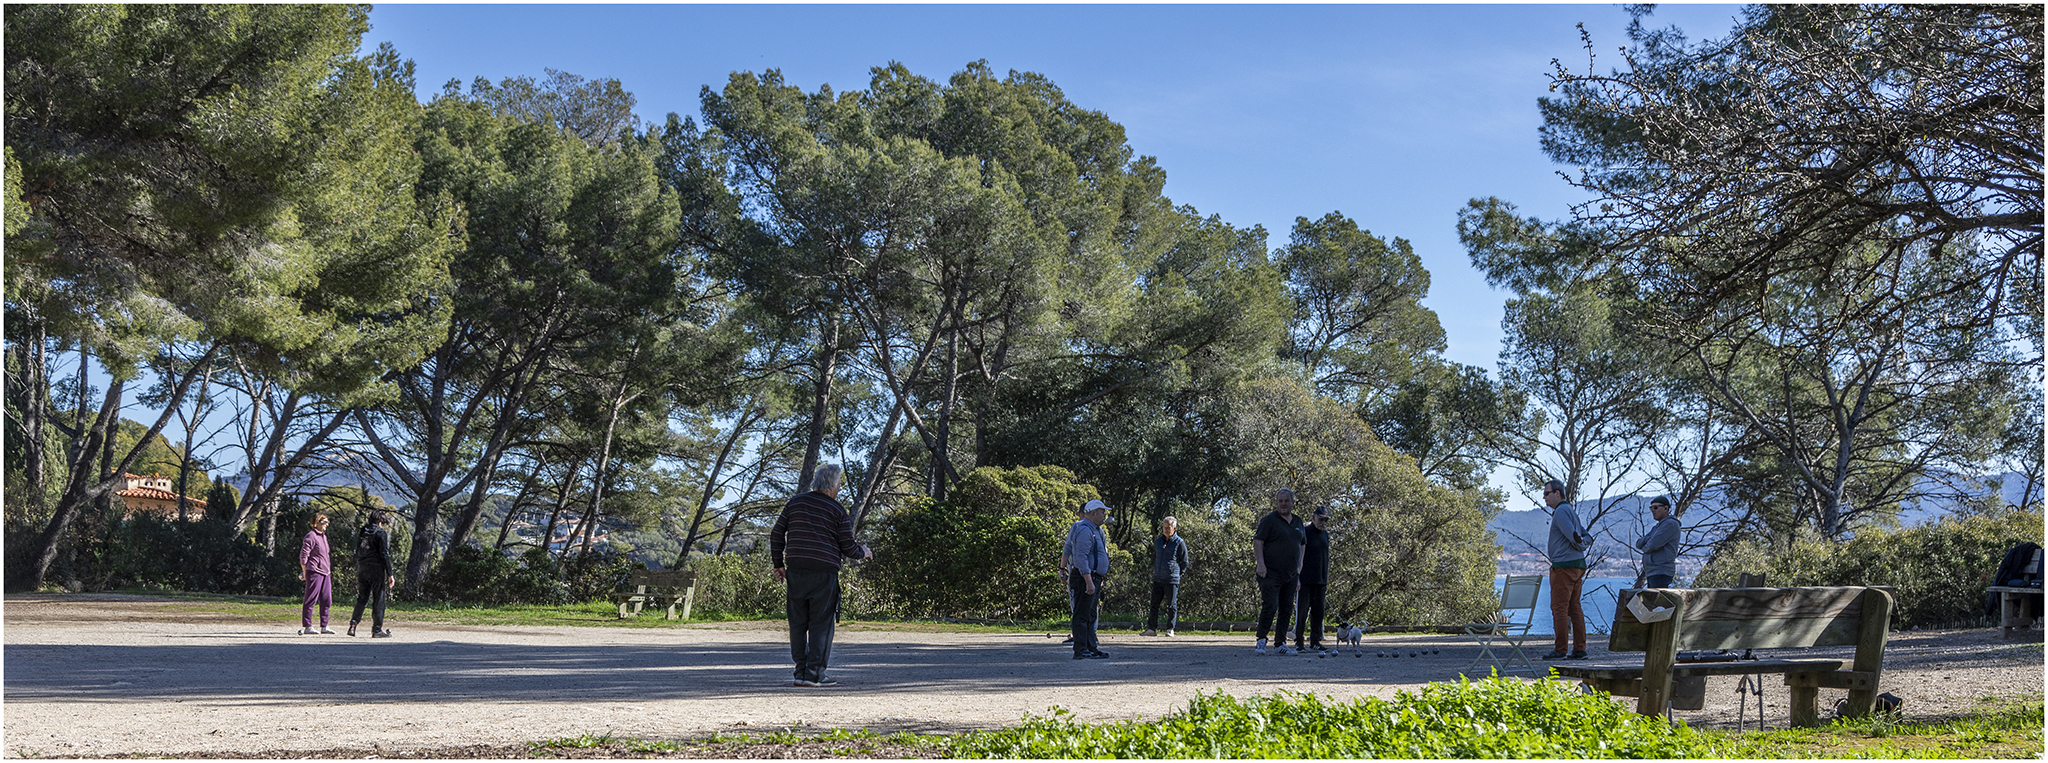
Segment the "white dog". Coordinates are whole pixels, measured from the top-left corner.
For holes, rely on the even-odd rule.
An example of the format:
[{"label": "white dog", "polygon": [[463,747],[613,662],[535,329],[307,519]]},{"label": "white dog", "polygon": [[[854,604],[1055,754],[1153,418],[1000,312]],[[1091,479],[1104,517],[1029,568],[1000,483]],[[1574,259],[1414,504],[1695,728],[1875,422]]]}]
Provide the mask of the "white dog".
[{"label": "white dog", "polygon": [[1339,644],[1359,647],[1365,631],[1363,622],[1356,627],[1347,622],[1340,622],[1336,631]]}]

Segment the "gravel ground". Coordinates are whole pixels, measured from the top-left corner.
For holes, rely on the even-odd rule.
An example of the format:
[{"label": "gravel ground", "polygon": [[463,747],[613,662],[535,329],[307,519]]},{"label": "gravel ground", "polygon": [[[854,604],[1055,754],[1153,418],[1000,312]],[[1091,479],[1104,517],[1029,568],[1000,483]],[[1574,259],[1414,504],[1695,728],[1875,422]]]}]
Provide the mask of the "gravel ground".
[{"label": "gravel ground", "polygon": [[[949,732],[1002,726],[1058,706],[1084,721],[1154,718],[1180,708],[1198,691],[1244,696],[1291,688],[1343,699],[1414,691],[1427,682],[1453,680],[1478,651],[1467,639],[1450,636],[1369,635],[1363,657],[1253,657],[1246,635],[1142,637],[1126,632],[1103,634],[1108,660],[1073,661],[1059,634],[934,632],[913,626],[855,623],[840,628],[830,673],[843,685],[821,689],[792,688],[785,632],[779,622],[680,624],[651,629],[431,625],[392,620],[393,640],[293,635],[298,623],[255,621],[208,612],[206,605],[134,595],[13,595],[4,599],[4,754],[11,756],[96,757],[145,754],[191,757],[510,757],[522,755],[527,742],[585,735],[684,741],[722,734],[865,727],[877,731]],[[2043,687],[2042,644],[2006,644],[1993,629],[1892,633],[1883,687],[1904,698],[1908,718],[1958,715],[1986,698],[2040,697]],[[917,750],[857,741],[812,745],[697,749],[721,757],[908,756]],[[1710,679],[1705,710],[1677,714],[1696,725],[1733,727],[1737,721],[1736,677]],[[1767,676],[1765,718],[1771,728],[1785,726],[1787,693],[1780,677]],[[633,755],[617,745],[586,750],[550,748],[548,756]],[[1640,664],[1640,656],[1608,653],[1596,642],[1593,664]],[[1798,656],[1848,656],[1845,649],[1799,650]],[[1846,692],[1822,690],[1823,710]],[[1400,651],[1399,659],[1375,658],[1374,651]],[[1407,653],[1425,648],[1441,654],[1410,658]]]}]

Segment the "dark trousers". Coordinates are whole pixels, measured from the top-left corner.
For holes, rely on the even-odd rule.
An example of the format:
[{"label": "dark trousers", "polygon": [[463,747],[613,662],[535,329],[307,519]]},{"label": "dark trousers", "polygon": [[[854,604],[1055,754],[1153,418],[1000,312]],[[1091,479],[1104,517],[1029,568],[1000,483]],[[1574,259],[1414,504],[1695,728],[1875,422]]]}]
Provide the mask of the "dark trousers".
[{"label": "dark trousers", "polygon": [[1101,595],[1101,576],[1093,576],[1096,588],[1092,593],[1086,591],[1081,574],[1071,574],[1070,579],[1070,591],[1073,603],[1071,611],[1074,654],[1086,654],[1100,650],[1097,635],[1098,605]]},{"label": "dark trousers", "polygon": [[838,573],[787,569],[786,574],[787,588],[786,609],[789,621],[790,644],[796,680],[820,681],[828,664],[841,595]]},{"label": "dark trousers", "polygon": [[1307,631],[1307,646],[1321,646],[1324,629],[1326,584],[1301,584],[1299,594],[1299,601],[1294,638],[1297,647],[1304,646],[1304,637],[1303,630]]},{"label": "dark trousers", "polygon": [[374,602],[372,609],[372,634],[381,631],[383,627],[388,589],[385,585],[390,573],[381,568],[365,568],[359,572],[358,585],[358,593],[350,621],[352,625],[360,622],[366,605]]},{"label": "dark trousers", "polygon": [[1670,588],[1674,578],[1673,575],[1650,575],[1646,577],[1645,588]]},{"label": "dark trousers", "polygon": [[1177,599],[1179,583],[1168,581],[1154,580],[1151,589],[1151,601],[1146,630],[1157,630],[1162,601],[1165,605],[1166,619],[1166,630],[1175,630],[1177,625]]},{"label": "dark trousers", "polygon": [[1266,637],[1277,616],[1277,628],[1271,630],[1277,640],[1284,642],[1299,586],[1299,578],[1291,576],[1283,580],[1275,573],[1269,571],[1268,577],[1257,578],[1261,596],[1261,604],[1257,637],[1262,639]]}]

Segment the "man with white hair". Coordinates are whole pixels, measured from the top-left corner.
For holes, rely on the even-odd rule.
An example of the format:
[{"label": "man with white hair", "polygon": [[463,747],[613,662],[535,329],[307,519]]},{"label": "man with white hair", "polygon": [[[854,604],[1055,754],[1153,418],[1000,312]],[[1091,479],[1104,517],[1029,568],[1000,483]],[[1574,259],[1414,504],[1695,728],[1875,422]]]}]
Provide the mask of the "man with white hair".
[{"label": "man with white hair", "polygon": [[1174,636],[1177,625],[1177,597],[1182,575],[1187,571],[1190,561],[1185,541],[1177,535],[1177,518],[1168,515],[1161,522],[1159,528],[1160,534],[1153,539],[1154,566],[1150,608],[1146,627],[1141,636],[1157,636],[1161,604],[1165,604],[1166,620],[1165,636]]},{"label": "man with white hair", "polygon": [[1083,506],[1083,519],[1070,526],[1064,550],[1071,566],[1069,589],[1073,594],[1071,611],[1072,621],[1074,659],[1102,659],[1109,656],[1100,650],[1097,634],[1098,604],[1101,594],[1101,586],[1109,573],[1106,537],[1100,529],[1107,521],[1109,507],[1100,500],[1090,500]]},{"label": "man with white hair", "polygon": [[845,558],[872,558],[871,550],[855,541],[853,521],[837,498],[843,477],[842,467],[830,464],[819,467],[808,491],[790,499],[770,532],[770,552],[776,580],[787,582],[786,610],[790,625],[790,644],[795,667],[795,687],[833,687],[839,682],[825,676],[841,595],[838,573]]}]

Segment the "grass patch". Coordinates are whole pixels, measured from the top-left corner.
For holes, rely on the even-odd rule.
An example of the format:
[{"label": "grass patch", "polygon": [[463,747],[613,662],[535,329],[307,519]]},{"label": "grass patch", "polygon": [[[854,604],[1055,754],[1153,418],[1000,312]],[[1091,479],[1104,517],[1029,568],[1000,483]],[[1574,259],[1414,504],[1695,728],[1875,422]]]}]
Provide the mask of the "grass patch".
[{"label": "grass patch", "polygon": [[1960,718],[1926,721],[1902,721],[1887,715],[1838,720],[1825,727],[1742,733],[1716,732],[1723,756],[1734,758],[1952,758],[1999,759],[2040,758],[2043,751],[2044,706],[2039,696],[2015,701],[1993,698],[1979,699],[1985,705]]},{"label": "grass patch", "polygon": [[1876,716],[1838,722],[1823,728],[1760,732],[1706,731],[1642,716],[1603,696],[1586,695],[1562,682],[1492,679],[1428,685],[1420,693],[1402,692],[1392,701],[1368,698],[1345,702],[1294,692],[1242,700],[1223,694],[1199,695],[1187,708],[1159,720],[1084,724],[1060,709],[1004,729],[963,734],[945,741],[949,757],[974,758],[1572,758],[2039,758],[2043,749],[2043,706],[2039,697],[1995,703],[1961,718],[1920,723]]},{"label": "grass patch", "polygon": [[949,751],[952,757],[995,758],[1673,758],[1714,756],[1710,737],[1692,729],[1637,715],[1615,702],[1581,693],[1558,682],[1491,679],[1429,685],[1418,693],[1402,692],[1392,701],[1369,697],[1344,703],[1294,691],[1242,700],[1223,694],[1201,694],[1184,709],[1159,720],[1094,724],[1076,723],[1060,708],[1049,716],[1033,716],[1013,728],[964,734],[951,740]]}]

